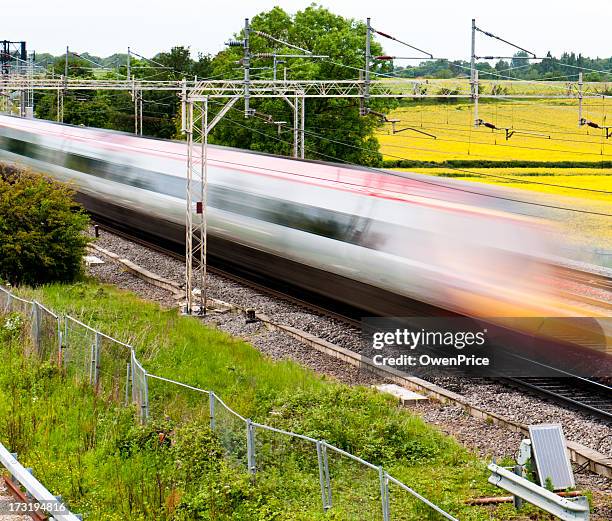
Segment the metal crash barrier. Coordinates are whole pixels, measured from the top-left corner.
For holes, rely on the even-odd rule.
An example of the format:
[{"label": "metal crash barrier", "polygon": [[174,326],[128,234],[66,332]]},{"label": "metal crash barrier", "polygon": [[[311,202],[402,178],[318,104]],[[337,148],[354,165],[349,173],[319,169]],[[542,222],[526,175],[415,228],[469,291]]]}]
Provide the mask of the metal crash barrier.
[{"label": "metal crash barrier", "polygon": [[[32,502],[32,510],[41,514],[43,519],[49,514],[51,519],[58,521],[79,521],[81,517],[71,513],[60,500],[45,488],[32,474],[29,470],[22,466],[16,458],[0,443],[0,462],[8,471],[11,476],[12,483],[17,483],[24,488],[28,497],[26,498],[29,509]],[[30,511],[22,513],[29,515]],[[21,513],[20,511],[16,511],[15,514]],[[10,488],[15,488],[12,484]]]},{"label": "metal crash barrier", "polygon": [[531,482],[507,469],[492,463],[488,467],[492,474],[488,479],[488,482],[512,493],[514,496],[519,497],[564,521],[570,521],[581,520],[588,521],[590,516],[590,510],[588,500],[584,495],[576,498],[563,498],[552,492]]}]

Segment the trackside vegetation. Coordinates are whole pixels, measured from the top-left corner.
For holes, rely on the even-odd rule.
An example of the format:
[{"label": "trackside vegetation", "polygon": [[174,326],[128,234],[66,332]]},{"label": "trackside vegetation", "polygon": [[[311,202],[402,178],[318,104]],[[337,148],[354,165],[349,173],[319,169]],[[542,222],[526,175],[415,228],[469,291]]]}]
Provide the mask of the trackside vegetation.
[{"label": "trackside vegetation", "polygon": [[[145,427],[136,424],[134,410],[74,379],[69,370],[58,368],[55,363],[24,356],[26,322],[23,316],[13,314],[0,318],[0,437],[53,493],[62,495],[72,510],[94,520],[359,520],[373,520],[381,518],[376,481],[357,465],[330,457],[334,506],[325,516],[322,512],[316,457],[297,441],[287,444],[276,462],[250,476],[224,452],[220,429],[210,430],[207,415],[208,401],[150,382],[151,420]],[[463,520],[510,519],[542,519],[530,508],[517,515],[509,504],[493,507],[466,506],[465,498],[498,493],[487,481],[486,463],[411,413],[398,408],[393,400],[370,389],[344,385],[325,379],[289,361],[272,362],[246,343],[200,323],[116,289],[86,281],[69,285],[49,285],[21,292],[59,312],[69,313],[138,348],[138,357],[149,372],[215,391],[228,405],[252,420],[318,438],[384,467],[390,473]],[[391,488],[391,509],[394,520],[442,519],[398,489]],[[258,439],[261,458],[266,446],[280,452],[282,442]]]},{"label": "trackside vegetation", "polygon": [[43,175],[31,173],[15,167],[0,164],[0,279],[6,280],[15,285],[22,284],[39,284],[57,281],[72,282],[82,274],[82,259],[88,239],[84,232],[89,222],[89,218],[76,204],[73,199],[74,193],[68,186]]}]

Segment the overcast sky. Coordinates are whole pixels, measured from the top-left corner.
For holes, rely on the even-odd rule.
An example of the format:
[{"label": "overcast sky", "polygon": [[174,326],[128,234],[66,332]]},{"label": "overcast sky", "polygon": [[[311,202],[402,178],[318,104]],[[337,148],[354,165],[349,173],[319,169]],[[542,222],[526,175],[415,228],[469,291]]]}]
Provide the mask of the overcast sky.
[{"label": "overcast sky", "polygon": [[[177,0],[107,0],[92,2],[80,0],[32,0],[26,4],[7,2],[2,8],[3,21],[0,39],[27,40],[29,49],[41,52],[62,53],[67,45],[76,52],[88,51],[94,55],[105,56],[118,52],[126,52],[128,45],[140,54],[150,57],[175,45],[189,46],[193,52],[215,53],[223,48],[223,42],[241,27],[245,18],[278,5],[291,14],[307,6],[309,1],[287,0]],[[372,1],[350,0],[322,0],[320,4],[341,15],[363,20],[370,15],[374,27],[431,52],[436,56],[469,59],[471,17],[475,17],[479,26],[540,55],[550,50],[555,56],[570,49],[591,56],[608,57],[612,55],[612,40],[609,35],[612,18],[612,0],[592,0],[583,3],[572,0],[514,0],[506,2],[491,0],[382,0]],[[478,35],[477,55],[512,54],[513,50],[503,47],[495,41]],[[407,50],[383,39],[384,50],[390,54],[405,55]]]}]

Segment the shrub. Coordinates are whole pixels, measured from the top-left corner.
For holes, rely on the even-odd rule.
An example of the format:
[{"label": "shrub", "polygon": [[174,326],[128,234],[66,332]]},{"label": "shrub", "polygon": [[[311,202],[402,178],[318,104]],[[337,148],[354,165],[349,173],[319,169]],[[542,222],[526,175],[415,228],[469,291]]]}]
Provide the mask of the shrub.
[{"label": "shrub", "polygon": [[14,284],[38,285],[55,281],[65,282],[75,280],[82,272],[82,259],[88,239],[83,233],[89,222],[88,217],[73,199],[74,192],[66,185],[46,177],[7,166],[0,165],[0,277]]}]

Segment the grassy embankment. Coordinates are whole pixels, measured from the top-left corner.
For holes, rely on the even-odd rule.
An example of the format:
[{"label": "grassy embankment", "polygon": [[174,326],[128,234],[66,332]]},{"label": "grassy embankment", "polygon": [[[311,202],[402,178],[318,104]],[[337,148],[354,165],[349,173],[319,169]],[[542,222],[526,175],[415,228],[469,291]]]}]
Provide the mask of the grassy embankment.
[{"label": "grassy embankment", "polygon": [[[322,519],[316,453],[299,442],[285,443],[278,437],[257,433],[259,471],[254,482],[223,456],[223,448],[229,441],[240,451],[244,428],[229,430],[227,418],[218,417],[219,428],[213,435],[208,428],[207,398],[151,380],[150,391],[154,421],[143,429],[134,425],[132,408],[123,408],[106,393],[95,394],[87,384],[78,382],[49,363],[23,357],[19,338],[4,325],[0,330],[0,405],[1,437],[54,493],[61,494],[75,511],[85,513],[87,519],[156,519],[311,520]],[[71,313],[140,348],[138,355],[150,372],[216,391],[231,406],[246,417],[325,440],[384,467],[390,473],[465,520],[506,519],[526,519],[513,513],[509,504],[490,509],[463,505],[464,498],[499,493],[486,483],[485,463],[414,415],[395,407],[393,400],[365,388],[351,388],[324,379],[290,362],[272,362],[243,342],[126,293],[91,283],[81,283],[69,286],[51,286],[28,292],[54,309]],[[372,521],[380,516],[376,473],[330,455],[334,508],[324,519]],[[393,486],[391,496],[393,520],[439,519]],[[170,438],[160,441],[160,432]]]}]

